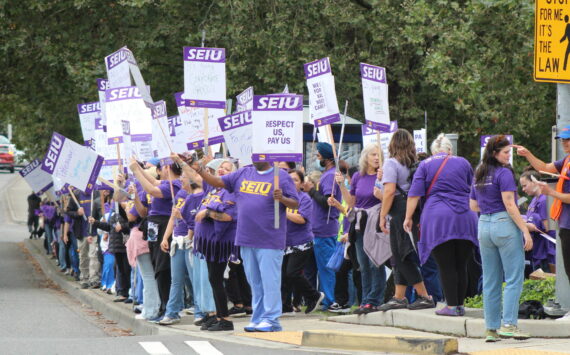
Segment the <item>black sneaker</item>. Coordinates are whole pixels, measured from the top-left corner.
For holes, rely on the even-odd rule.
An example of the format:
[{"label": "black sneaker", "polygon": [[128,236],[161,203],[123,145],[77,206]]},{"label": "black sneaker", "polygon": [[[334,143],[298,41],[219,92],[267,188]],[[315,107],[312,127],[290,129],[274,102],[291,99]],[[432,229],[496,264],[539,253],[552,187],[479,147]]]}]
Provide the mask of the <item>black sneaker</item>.
[{"label": "black sneaker", "polygon": [[246,315],[252,315],[253,312],[252,307],[245,307],[245,311]]},{"label": "black sneaker", "polygon": [[210,331],[233,331],[234,327],[233,322],[224,319],[220,319],[220,320],[216,322],[206,330]]},{"label": "black sneaker", "polygon": [[335,302],[330,307],[329,305],[328,311],[334,313],[346,313],[350,312],[351,307],[347,305],[342,305],[342,306]]},{"label": "black sneaker", "polygon": [[408,305],[408,309],[412,310],[416,310],[434,308],[436,307],[435,303],[431,297],[428,298],[424,297],[418,295],[416,299],[413,303]]},{"label": "black sneaker", "polygon": [[378,308],[379,311],[386,311],[394,309],[403,309],[408,308],[408,302],[407,298],[402,299],[392,298],[392,299]]},{"label": "black sneaker", "polygon": [[206,315],[200,319],[195,321],[194,324],[194,325],[199,326],[201,326],[213,316]]},{"label": "black sneaker", "polygon": [[245,307],[237,307],[235,306],[228,310],[230,316],[241,316],[246,315],[246,311]]},{"label": "black sneaker", "polygon": [[361,310],[360,314],[365,314],[363,315],[370,313],[379,311],[378,306],[372,306],[371,304],[367,304],[362,307],[361,306]]},{"label": "black sneaker", "polygon": [[209,318],[205,321],[203,323],[200,328],[200,330],[207,330],[216,323],[218,322],[217,318],[214,314],[214,316],[209,316]]},{"label": "black sneaker", "polygon": [[320,292],[318,297],[308,302],[305,312],[305,314],[307,314],[311,313],[317,309],[321,303],[325,296],[326,295],[322,292]]}]

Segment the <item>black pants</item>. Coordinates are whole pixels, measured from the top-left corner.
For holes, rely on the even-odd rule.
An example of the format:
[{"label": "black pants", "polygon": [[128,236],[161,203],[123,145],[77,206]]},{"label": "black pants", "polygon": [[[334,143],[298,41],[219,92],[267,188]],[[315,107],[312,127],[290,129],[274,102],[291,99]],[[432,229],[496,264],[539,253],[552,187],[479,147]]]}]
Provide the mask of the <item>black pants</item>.
[{"label": "black pants", "polygon": [[229,274],[229,278],[226,283],[226,292],[229,299],[233,304],[242,304],[246,307],[251,307],[251,299],[252,299],[250,286],[247,280],[243,266],[243,262],[236,264],[231,262],[228,264],[230,269]]},{"label": "black pants", "polygon": [[303,274],[303,270],[306,263],[313,254],[312,248],[310,249],[286,255],[284,257],[282,265],[282,281],[281,288],[282,300],[284,308],[292,308],[290,295],[294,291],[297,296],[302,296],[307,300],[318,299],[319,294],[308,281]]},{"label": "black pants", "polygon": [[28,217],[27,225],[28,225],[29,232],[34,235],[37,235],[38,231],[39,221],[39,216],[38,216],[34,214],[29,214]]},{"label": "black pants", "polygon": [[563,262],[566,274],[567,275],[569,280],[570,280],[570,229],[560,228],[559,237],[560,237]]},{"label": "black pants", "polygon": [[216,309],[216,314],[218,318],[224,318],[229,317],[229,313],[227,303],[227,297],[224,286],[223,282],[223,278],[227,262],[220,263],[207,261],[208,271],[208,276],[209,280],[213,293]]},{"label": "black pants", "polygon": [[473,245],[470,241],[454,239],[441,244],[437,246],[432,250],[432,254],[435,259],[437,264],[445,298],[448,306],[462,306],[467,293],[467,264],[472,255],[473,249]]},{"label": "black pants", "polygon": [[165,312],[169,297],[170,292],[171,278],[170,261],[171,259],[169,253],[165,253],[160,247],[168,222],[170,216],[149,216],[147,221],[158,224],[158,229],[157,242],[148,242],[153,267],[155,274],[155,279],[157,283],[159,295],[161,302],[160,311],[161,315]]},{"label": "black pants", "polygon": [[335,301],[341,306],[348,305],[349,299],[349,274],[352,269],[352,279],[357,292],[357,303],[360,304],[362,297],[361,276],[359,271],[353,268],[353,264],[351,260],[344,260],[344,261],[340,269],[336,272],[335,276],[336,280],[335,285]]},{"label": "black pants", "polygon": [[130,280],[131,268],[129,264],[126,252],[119,253],[114,253],[116,266],[117,266],[117,279],[119,287],[117,290],[117,295],[126,297],[130,296],[128,294],[130,287]]}]

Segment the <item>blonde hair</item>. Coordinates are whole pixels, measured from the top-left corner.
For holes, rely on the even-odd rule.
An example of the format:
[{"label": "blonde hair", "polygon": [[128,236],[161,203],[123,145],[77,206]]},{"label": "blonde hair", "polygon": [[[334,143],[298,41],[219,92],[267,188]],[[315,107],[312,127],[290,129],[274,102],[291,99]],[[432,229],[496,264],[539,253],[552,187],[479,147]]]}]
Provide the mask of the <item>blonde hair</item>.
[{"label": "blonde hair", "polygon": [[367,144],[369,145],[365,146],[361,153],[358,166],[359,166],[359,172],[361,176],[362,176],[366,175],[369,167],[368,164],[368,156],[374,151],[378,151],[379,159],[379,165],[382,166],[383,164],[383,153],[381,147],[380,147],[376,144]]},{"label": "blonde hair", "polygon": [[237,168],[235,164],[229,159],[224,158],[222,160],[218,166],[218,169],[216,169],[216,177],[218,174],[218,170],[223,164],[228,163],[231,165],[231,171],[229,172],[233,172],[237,170]]},{"label": "blonde hair", "polygon": [[441,152],[453,154],[453,147],[451,141],[442,133],[440,133],[436,139],[432,142],[431,147],[430,149],[432,154],[436,154]]}]

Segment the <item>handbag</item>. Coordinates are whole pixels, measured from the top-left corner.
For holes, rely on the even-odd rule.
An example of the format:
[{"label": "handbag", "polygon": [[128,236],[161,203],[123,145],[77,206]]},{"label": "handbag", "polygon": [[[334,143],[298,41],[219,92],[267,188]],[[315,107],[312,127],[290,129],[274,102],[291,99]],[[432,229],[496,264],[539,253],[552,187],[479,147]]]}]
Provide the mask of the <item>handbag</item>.
[{"label": "handbag", "polygon": [[337,242],[335,249],[333,253],[328,261],[325,267],[335,272],[339,271],[344,261],[344,251],[345,247],[343,243]]}]

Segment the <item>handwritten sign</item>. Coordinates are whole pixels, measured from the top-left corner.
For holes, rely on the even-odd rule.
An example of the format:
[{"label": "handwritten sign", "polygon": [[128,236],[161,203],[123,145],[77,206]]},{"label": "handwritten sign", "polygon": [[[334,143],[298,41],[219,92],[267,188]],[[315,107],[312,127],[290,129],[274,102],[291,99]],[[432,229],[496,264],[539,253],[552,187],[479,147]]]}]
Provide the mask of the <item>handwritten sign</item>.
[{"label": "handwritten sign", "polygon": [[294,161],[298,162],[302,161],[303,143],[303,99],[302,95],[283,94],[275,95],[254,96],[254,109],[252,113],[252,128],[253,132],[252,143],[252,162]]},{"label": "handwritten sign", "polygon": [[[380,132],[380,143],[384,156],[384,160],[388,159],[388,147],[394,133],[398,128],[398,121],[391,121],[390,124],[389,132]],[[367,125],[362,125],[363,147],[365,147],[370,144],[378,145],[377,135],[378,131],[372,128]]]},{"label": "handwritten sign", "polygon": [[[488,142],[491,137],[496,136],[494,135],[483,135],[480,140],[481,144],[480,159],[483,159],[483,156],[485,148]],[[514,144],[513,136],[511,135],[505,135],[506,139],[511,143],[509,144]],[[510,159],[509,161],[512,166],[513,162],[513,150],[511,147],[511,154]]]},{"label": "handwritten sign", "polygon": [[385,68],[362,63],[360,63],[360,67],[363,91],[363,97],[365,113],[366,124],[372,128],[382,131],[388,131],[390,123],[388,100],[388,87],[386,79],[386,73]]},{"label": "handwritten sign", "polygon": [[425,129],[426,128],[423,128],[419,130],[413,130],[413,136],[415,144],[416,149],[416,153],[425,153],[429,154],[427,146],[427,133]]},{"label": "handwritten sign", "polygon": [[61,134],[54,132],[51,139],[48,150],[42,164],[42,170],[83,191],[89,194],[93,189],[104,159],[95,152],[88,148],[80,145],[66,138]]},{"label": "handwritten sign", "polygon": [[253,87],[249,87],[241,93],[236,96],[237,101],[237,105],[236,112],[240,112],[250,110],[254,109],[253,108],[253,100],[254,92]]},{"label": "handwritten sign", "polygon": [[223,133],[224,139],[228,148],[230,155],[239,160],[241,166],[249,165],[252,164],[252,137],[253,133],[252,128],[252,111],[248,110],[224,117],[218,118],[219,125]]},{"label": "handwritten sign", "polygon": [[152,149],[153,157],[161,159],[161,160],[169,158],[170,152],[170,148],[172,145],[172,137],[170,134],[165,101],[162,100],[155,103],[152,108],[152,134],[153,132]]},{"label": "handwritten sign", "polygon": [[335,89],[334,78],[332,75],[329,57],[311,62],[304,65],[304,68],[309,94],[310,117],[316,127],[340,121],[340,117],[337,99]]},{"label": "handwritten sign", "polygon": [[110,88],[109,87],[109,83],[107,79],[104,79],[100,78],[96,80],[97,84],[99,101],[100,107],[100,112],[101,124],[106,127],[106,120],[105,99],[105,91]]},{"label": "handwritten sign", "polygon": [[[186,150],[194,150],[204,147],[204,136],[205,134],[204,119],[205,108],[189,107],[189,100],[182,99],[182,93],[175,94],[180,121],[179,130],[176,131],[176,141],[186,141]],[[209,133],[208,142],[210,146],[224,141],[223,134],[218,123],[217,118],[224,116],[224,109],[208,109],[208,129]]]},{"label": "handwritten sign", "polygon": [[184,90],[183,99],[188,100],[188,106],[200,108],[226,109],[226,89],[225,66],[225,48],[183,47],[184,69]]},{"label": "handwritten sign", "polygon": [[85,103],[77,105],[77,108],[79,116],[80,124],[83,136],[85,146],[91,146],[95,128],[95,120],[100,117],[100,102],[92,102],[90,103]]},{"label": "handwritten sign", "polygon": [[138,87],[129,86],[129,87],[114,88],[106,90],[106,99],[107,131],[109,144],[117,144],[123,142],[123,121],[129,122],[130,126],[130,136],[132,142],[150,141],[152,137],[151,111],[143,101]]},{"label": "handwritten sign", "polygon": [[133,53],[126,47],[122,47],[121,49],[105,57],[105,61],[109,83],[108,82],[109,88],[118,88],[132,86],[131,76],[132,74],[136,87],[139,89],[142,100],[149,105],[153,103],[149,89],[145,83]]},{"label": "handwritten sign", "polygon": [[53,187],[53,182],[50,174],[41,169],[42,163],[40,160],[36,159],[29,164],[24,167],[19,173],[25,180],[34,192],[39,196]]}]

